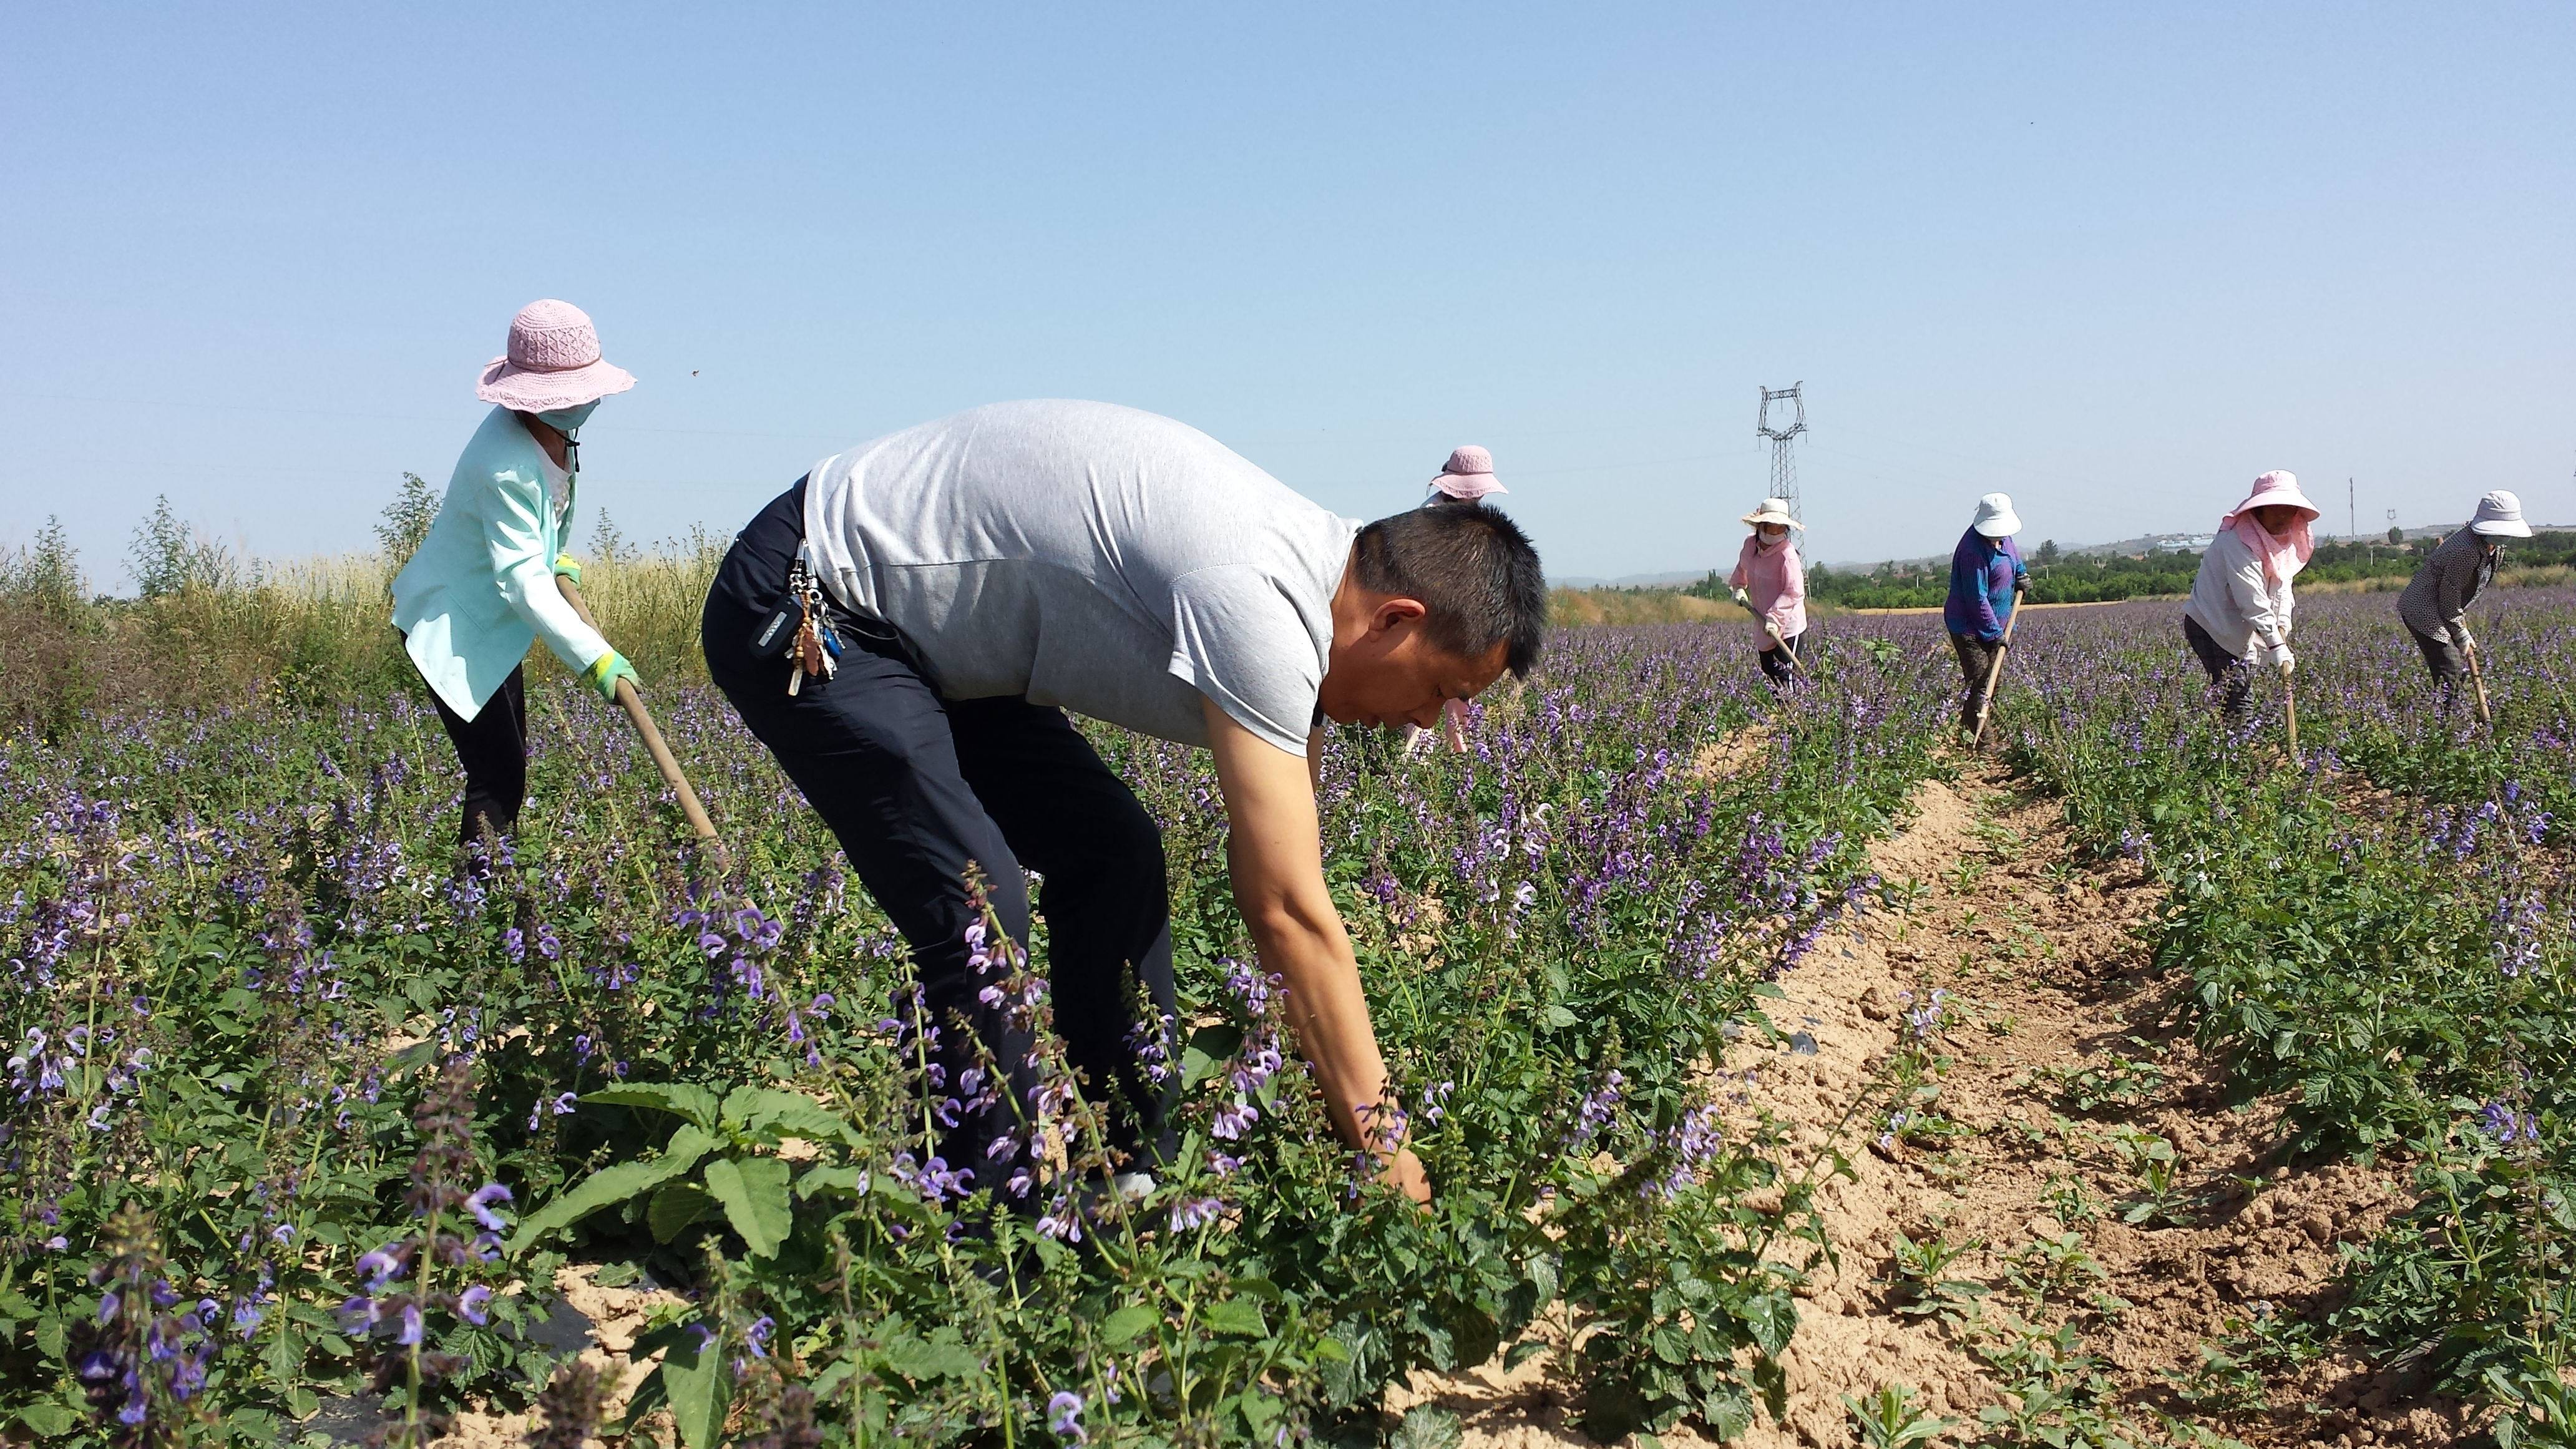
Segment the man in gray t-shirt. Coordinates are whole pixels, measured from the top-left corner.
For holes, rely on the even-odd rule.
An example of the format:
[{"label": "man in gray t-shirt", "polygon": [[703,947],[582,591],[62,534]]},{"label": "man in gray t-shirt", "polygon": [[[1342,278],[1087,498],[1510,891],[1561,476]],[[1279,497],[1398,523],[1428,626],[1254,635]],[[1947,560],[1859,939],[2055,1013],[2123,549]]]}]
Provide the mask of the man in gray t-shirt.
[{"label": "man in gray t-shirt", "polygon": [[[1313,783],[1322,722],[1430,725],[1443,707],[1535,662],[1544,626],[1545,588],[1536,552],[1507,517],[1470,502],[1413,510],[1363,527],[1313,505],[1207,436],[1167,418],[1106,404],[1044,400],[980,407],[827,458],[741,532],[710,590],[703,635],[711,675],[841,840],[857,874],[910,942],[941,1067],[942,1164],[1017,1207],[1059,1202],[1074,1185],[1036,1183],[1045,1096],[1026,1016],[994,992],[965,936],[977,913],[965,879],[974,867],[1005,931],[1029,939],[1023,866],[1043,876],[1053,1019],[1086,1095],[1110,1109],[1104,1166],[1132,1193],[1162,1138],[1164,1096],[1145,1058],[1176,1056],[1165,869],[1155,824],[1064,715],[1068,710],[1211,751],[1229,815],[1229,876],[1264,969],[1285,981],[1287,1011],[1336,1127],[1353,1146],[1378,1152],[1393,1186],[1427,1200],[1420,1163],[1376,1126],[1393,1107],[1350,944],[1324,882]],[[1162,1020],[1140,1028],[1131,1006],[1140,988]]]}]

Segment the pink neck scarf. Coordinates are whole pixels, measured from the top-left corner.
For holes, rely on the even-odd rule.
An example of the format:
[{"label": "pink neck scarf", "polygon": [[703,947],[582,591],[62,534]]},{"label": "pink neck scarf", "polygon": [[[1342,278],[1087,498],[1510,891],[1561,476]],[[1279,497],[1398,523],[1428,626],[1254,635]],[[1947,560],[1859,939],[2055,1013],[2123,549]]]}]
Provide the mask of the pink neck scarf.
[{"label": "pink neck scarf", "polygon": [[2229,529],[2250,546],[2260,560],[2266,580],[2273,585],[2285,584],[2295,577],[2313,556],[2314,548],[2309,522],[2305,517],[2298,517],[2283,534],[2276,535],[2264,529],[2248,509],[2222,517],[2221,527]]}]

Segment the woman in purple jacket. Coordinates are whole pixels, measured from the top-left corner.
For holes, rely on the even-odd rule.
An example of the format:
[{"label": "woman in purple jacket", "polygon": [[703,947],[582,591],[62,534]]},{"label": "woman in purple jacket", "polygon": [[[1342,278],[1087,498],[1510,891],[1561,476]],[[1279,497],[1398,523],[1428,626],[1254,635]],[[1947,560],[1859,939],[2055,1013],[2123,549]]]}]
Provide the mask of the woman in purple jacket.
[{"label": "woman in purple jacket", "polygon": [[2027,588],[2027,568],[2011,536],[2022,527],[2006,494],[1994,493],[1981,497],[1974,520],[1955,548],[1943,616],[1964,677],[1959,723],[1963,732],[1975,733],[1984,705],[1983,686],[2004,646],[2006,628],[2020,593]]}]

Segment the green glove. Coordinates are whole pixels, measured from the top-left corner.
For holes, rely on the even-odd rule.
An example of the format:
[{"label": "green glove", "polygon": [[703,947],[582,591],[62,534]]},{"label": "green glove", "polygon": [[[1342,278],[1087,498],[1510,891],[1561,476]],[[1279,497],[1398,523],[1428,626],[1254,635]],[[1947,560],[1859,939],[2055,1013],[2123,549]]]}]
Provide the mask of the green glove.
[{"label": "green glove", "polygon": [[582,674],[583,681],[598,691],[602,697],[612,703],[616,702],[616,683],[621,678],[635,684],[640,688],[640,679],[629,661],[612,648],[591,664]]},{"label": "green glove", "polygon": [[569,578],[577,588],[582,582],[581,565],[568,553],[560,553],[553,562],[552,571],[556,576]]}]

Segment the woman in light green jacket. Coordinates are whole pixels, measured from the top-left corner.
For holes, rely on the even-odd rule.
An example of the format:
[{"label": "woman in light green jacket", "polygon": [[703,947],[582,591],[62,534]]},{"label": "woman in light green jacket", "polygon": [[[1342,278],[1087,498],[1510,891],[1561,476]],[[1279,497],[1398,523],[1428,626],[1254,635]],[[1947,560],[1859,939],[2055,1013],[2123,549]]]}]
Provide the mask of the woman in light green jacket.
[{"label": "woman in light green jacket", "polygon": [[496,405],[459,457],[443,505],[419,548],[393,582],[394,622],[429,689],[466,773],[462,840],[505,835],[512,831],[525,791],[526,737],[522,659],[538,638],[587,683],[613,701],[618,679],[636,679],[631,665],[575,614],[555,583],[558,573],[579,580],[578,566],[565,550],[578,471],[577,433],[601,398],[631,388],[633,376],[605,362],[590,317],[566,302],[542,299],[521,310],[510,328],[506,355],[486,365],[477,396]]}]

